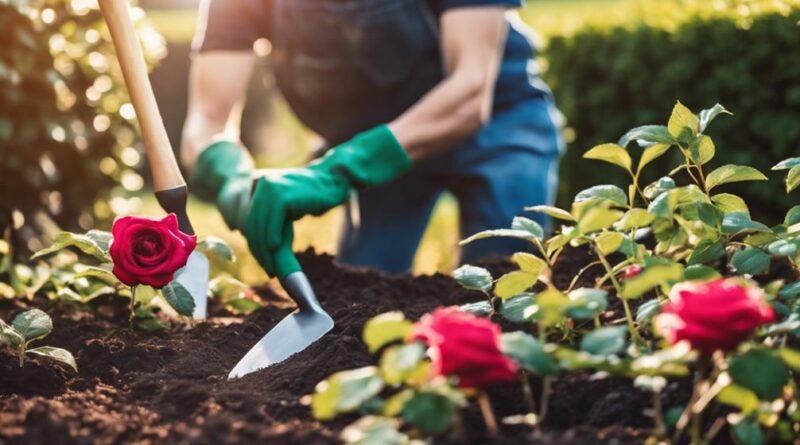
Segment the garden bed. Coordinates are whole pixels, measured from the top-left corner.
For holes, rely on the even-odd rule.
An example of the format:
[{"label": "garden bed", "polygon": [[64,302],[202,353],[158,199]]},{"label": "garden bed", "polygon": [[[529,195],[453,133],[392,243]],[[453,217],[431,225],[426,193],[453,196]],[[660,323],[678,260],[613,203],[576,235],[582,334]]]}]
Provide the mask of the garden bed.
[{"label": "garden bed", "polygon": [[[345,416],[324,424],[314,420],[306,403],[316,384],[334,372],[375,363],[361,340],[363,324],[374,315],[397,309],[413,320],[440,305],[457,305],[482,299],[480,293],[464,290],[450,278],[442,275],[426,277],[392,276],[333,265],[331,257],[305,254],[300,258],[321,302],[337,322],[334,330],[309,348],[282,363],[232,382],[226,379],[228,372],[255,342],[291,310],[291,303],[269,288],[259,292],[269,304],[243,319],[212,305],[210,320],[191,329],[177,324],[162,333],[131,332],[126,326],[127,311],[125,298],[96,300],[93,311],[73,310],[44,301],[34,302],[53,316],[55,328],[47,343],[74,351],[81,373],[32,359],[21,372],[9,352],[0,351],[0,444],[97,444],[130,443],[168,444],[287,443],[318,444],[339,443],[339,431],[358,416]],[[545,433],[533,441],[529,427],[502,425],[502,436],[495,443],[611,444],[643,443],[653,423],[644,411],[650,406],[650,395],[635,388],[629,380],[595,378],[586,373],[572,373],[555,381]],[[515,385],[490,389],[491,399],[499,418],[525,411],[521,393]],[[589,259],[581,251],[565,252],[554,271],[554,282],[569,281]],[[486,433],[478,409],[470,406],[464,414],[468,436],[476,443],[486,443]],[[666,407],[689,398],[689,384],[672,384],[665,393]],[[0,302],[0,318],[6,318],[24,308],[18,299]],[[510,270],[512,265],[497,261],[486,266],[494,272]],[[436,443],[449,443],[449,437],[439,437]],[[622,318],[612,311],[603,318]]]}]

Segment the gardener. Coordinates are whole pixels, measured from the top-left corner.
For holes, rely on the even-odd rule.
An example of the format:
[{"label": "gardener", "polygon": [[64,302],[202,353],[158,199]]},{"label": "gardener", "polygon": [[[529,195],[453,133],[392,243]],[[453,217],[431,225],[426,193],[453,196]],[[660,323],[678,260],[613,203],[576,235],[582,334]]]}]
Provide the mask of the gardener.
[{"label": "gardener", "polygon": [[[528,30],[510,8],[521,6],[522,0],[204,0],[192,67],[188,115],[181,156],[186,167],[193,167],[192,190],[216,201],[227,223],[245,234],[252,252],[271,275],[279,274],[287,250],[291,256],[292,222],[307,214],[320,214],[344,202],[357,190],[359,221],[347,220],[339,254],[343,262],[397,272],[408,270],[436,200],[447,189],[459,200],[461,236],[492,228],[506,228],[524,206],[549,203],[554,195],[561,143],[554,117],[556,113],[549,90],[540,79]],[[237,101],[243,97],[254,65],[253,43],[260,38],[268,38],[273,48],[270,61],[280,90],[301,121],[324,138],[331,148],[323,158],[301,169],[259,171],[253,188],[251,159],[237,140],[223,141],[217,135],[223,132]],[[507,255],[526,248],[513,240],[495,239],[466,246],[461,259],[466,262],[490,255]]]}]

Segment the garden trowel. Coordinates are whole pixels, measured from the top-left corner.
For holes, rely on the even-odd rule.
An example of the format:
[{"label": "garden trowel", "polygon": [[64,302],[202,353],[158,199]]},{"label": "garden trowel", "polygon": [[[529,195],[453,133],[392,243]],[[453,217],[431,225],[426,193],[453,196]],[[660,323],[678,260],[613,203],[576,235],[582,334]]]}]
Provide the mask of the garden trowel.
[{"label": "garden trowel", "polygon": [[271,329],[237,364],[229,374],[228,379],[234,379],[259,370],[280,362],[305,349],[333,328],[335,322],[322,308],[316,298],[313,290],[304,272],[300,271],[290,274],[280,279],[282,285],[290,297],[294,300],[299,308],[287,316]]},{"label": "garden trowel", "polygon": [[[157,200],[165,211],[176,214],[179,222],[179,229],[186,234],[194,235],[194,231],[188,217],[186,209],[188,191],[167,135],[147,73],[145,61],[130,14],[127,0],[99,0],[99,5],[109,29],[142,133],[153,179],[153,186]],[[175,280],[188,290],[195,302],[194,318],[206,319],[209,266],[208,258],[196,249],[188,259],[186,266],[176,273]]]},{"label": "garden trowel", "polygon": [[[282,286],[289,296],[297,305],[297,310],[287,316],[276,325],[250,349],[229,374],[229,380],[241,377],[280,362],[305,349],[333,328],[335,322],[321,307],[308,280],[293,252],[290,243],[285,243],[274,253],[275,271]],[[240,211],[239,222],[236,226],[242,227],[242,219],[246,217],[251,205],[253,177],[259,177],[258,171],[247,175],[237,183],[226,187],[225,200]]]}]

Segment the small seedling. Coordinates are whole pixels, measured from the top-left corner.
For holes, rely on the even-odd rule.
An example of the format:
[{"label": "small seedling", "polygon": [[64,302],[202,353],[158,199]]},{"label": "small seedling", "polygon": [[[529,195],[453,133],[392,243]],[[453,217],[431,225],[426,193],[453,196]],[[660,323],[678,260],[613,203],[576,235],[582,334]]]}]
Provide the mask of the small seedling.
[{"label": "small seedling", "polygon": [[66,364],[77,371],[77,364],[72,354],[64,349],[48,346],[44,346],[28,349],[31,342],[46,337],[53,329],[52,319],[44,312],[38,309],[33,309],[19,314],[13,319],[10,325],[0,319],[0,344],[5,344],[13,348],[18,357],[20,369],[24,366],[26,354],[34,354],[47,357]]}]

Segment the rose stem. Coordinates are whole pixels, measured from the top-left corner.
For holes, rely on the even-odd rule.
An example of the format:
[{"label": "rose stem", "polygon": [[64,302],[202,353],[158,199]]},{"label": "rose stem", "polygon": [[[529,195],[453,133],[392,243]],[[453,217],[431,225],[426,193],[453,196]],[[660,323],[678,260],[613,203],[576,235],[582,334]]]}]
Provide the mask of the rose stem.
[{"label": "rose stem", "polygon": [[19,347],[18,349],[19,367],[23,369],[25,358],[25,351],[26,347],[25,343],[22,343]]},{"label": "rose stem", "polygon": [[131,286],[131,294],[129,306],[130,311],[129,316],[129,327],[132,331],[133,329],[135,314],[135,298],[136,286]]},{"label": "rose stem", "polygon": [[687,423],[691,422],[690,429],[691,445],[697,445],[701,443],[701,438],[702,418],[701,413],[695,413],[693,408],[696,403],[701,397],[703,392],[702,387],[706,382],[705,377],[708,361],[708,357],[702,357],[699,362],[694,377],[694,382],[692,395],[676,425],[676,431],[673,437],[673,443],[677,443],[685,428]]},{"label": "rose stem", "polygon": [[552,377],[547,376],[543,378],[541,401],[541,406],[539,412],[539,416],[538,420],[537,425],[541,427],[545,420],[548,413],[549,400],[552,390]]},{"label": "rose stem", "polygon": [[[550,376],[544,376],[542,384],[541,405],[539,411],[539,415],[537,421],[537,428],[541,428],[541,425],[544,423],[548,410],[549,399],[551,390],[551,384],[552,380]],[[546,343],[547,341],[547,326],[540,321],[537,326],[539,341]]]},{"label": "rose stem", "polygon": [[704,443],[710,443],[727,423],[726,417],[718,417],[714,422],[708,430],[705,435],[703,439]]},{"label": "rose stem", "polygon": [[617,296],[620,300],[622,302],[629,331],[632,339],[635,343],[640,345],[643,343],[636,329],[631,310],[629,305],[626,299],[622,298],[622,288],[613,271],[613,269],[607,259],[596,245],[593,245],[594,249],[598,257],[608,274],[617,293]]},{"label": "rose stem", "polygon": [[453,418],[453,433],[457,442],[462,442],[462,443],[467,441],[467,435],[465,431],[464,426],[463,418],[461,409],[457,407],[454,411]]},{"label": "rose stem", "polygon": [[531,414],[537,414],[536,405],[534,397],[529,380],[530,373],[526,370],[522,370],[519,376],[522,384],[524,397],[527,405],[528,411]]},{"label": "rose stem", "polygon": [[498,426],[488,395],[483,391],[479,391],[477,398],[481,412],[484,418],[487,429],[490,437],[496,437],[498,433]]},{"label": "rose stem", "polygon": [[652,391],[653,402],[654,429],[653,434],[658,438],[663,438],[666,434],[666,427],[664,423],[663,412],[662,397],[660,391]]}]

